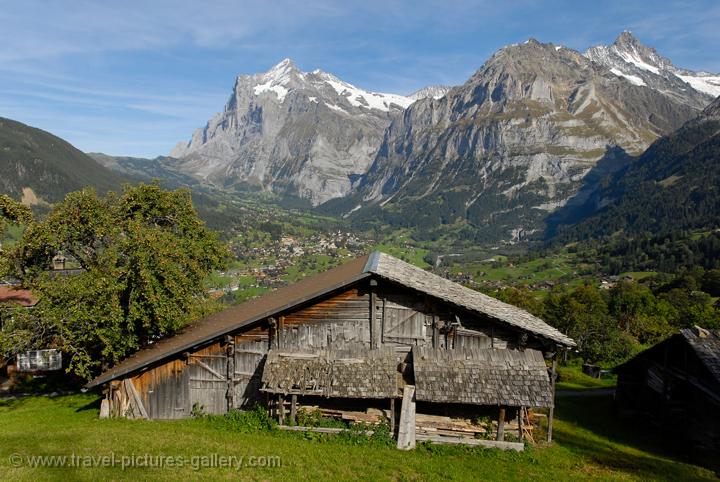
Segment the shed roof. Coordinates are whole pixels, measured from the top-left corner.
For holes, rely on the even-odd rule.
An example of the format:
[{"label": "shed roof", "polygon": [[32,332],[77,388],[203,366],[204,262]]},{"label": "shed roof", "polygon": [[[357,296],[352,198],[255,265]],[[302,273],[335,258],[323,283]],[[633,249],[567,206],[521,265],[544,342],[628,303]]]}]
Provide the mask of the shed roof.
[{"label": "shed roof", "polygon": [[451,350],[437,349],[430,347],[413,347],[413,361],[417,400],[444,403],[462,403],[480,405],[497,405],[533,407],[549,407],[553,405],[553,398],[546,366],[541,352],[529,349],[523,351],[494,349],[462,348]]},{"label": "shed roof", "polygon": [[649,357],[659,352],[670,343],[682,343],[688,345],[696,355],[700,361],[707,369],[711,376],[716,382],[720,383],[720,331],[707,329],[696,326],[695,327],[682,329],[677,333],[636,355],[632,358],[613,368],[613,373],[619,373],[637,366],[643,366],[638,364]]},{"label": "shed roof", "polygon": [[463,308],[486,316],[566,346],[575,346],[574,341],[543,321],[520,308],[505,303],[423,270],[384,253],[374,252],[327,271],[269,293],[261,297],[212,315],[189,326],[174,336],[163,339],[127,358],[89,383],[89,387],[96,386],[137,370],[166,357],[188,350],[233,331],[353,284],[360,280],[374,275],[427,294]]},{"label": "shed roof", "polygon": [[20,306],[29,307],[36,305],[38,303],[38,299],[33,295],[31,291],[12,286],[2,285],[4,286],[0,286],[0,304],[4,303],[20,305]]},{"label": "shed roof", "polygon": [[305,352],[293,352],[286,350],[270,350],[263,371],[262,379],[263,385],[262,390],[272,393],[311,395],[318,395],[328,397],[357,398],[393,398],[399,395],[397,380],[399,374],[397,370],[397,357],[393,347],[382,347],[376,350],[364,349],[358,352],[327,350],[319,350],[311,353]]}]

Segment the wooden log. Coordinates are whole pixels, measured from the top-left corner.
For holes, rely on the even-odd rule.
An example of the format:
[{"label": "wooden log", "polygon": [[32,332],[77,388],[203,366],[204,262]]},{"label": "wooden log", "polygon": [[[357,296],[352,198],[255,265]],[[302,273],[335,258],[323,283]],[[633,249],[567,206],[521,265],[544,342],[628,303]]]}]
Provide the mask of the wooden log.
[{"label": "wooden log", "polygon": [[498,423],[497,435],[496,440],[499,441],[504,441],[504,435],[505,413],[505,408],[501,406],[499,410]]},{"label": "wooden log", "polygon": [[547,442],[551,443],[552,441],[553,421],[554,417],[555,393],[556,365],[556,355],[553,356],[551,370],[550,379],[552,398],[552,404],[549,410],[548,419],[548,423]]}]

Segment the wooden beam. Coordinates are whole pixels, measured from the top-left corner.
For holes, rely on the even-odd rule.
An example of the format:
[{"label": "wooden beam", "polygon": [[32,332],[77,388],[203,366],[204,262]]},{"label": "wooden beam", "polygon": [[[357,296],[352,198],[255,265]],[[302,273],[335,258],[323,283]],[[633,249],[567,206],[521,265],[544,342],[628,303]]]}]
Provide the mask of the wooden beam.
[{"label": "wooden beam", "polygon": [[277,334],[276,332],[277,337],[276,346],[279,348],[282,344],[282,339],[285,323],[285,317],[283,316],[279,316],[278,321]]},{"label": "wooden beam", "polygon": [[126,390],[131,396],[140,413],[140,416],[147,419],[149,418],[141,398],[134,385],[131,379],[125,378],[125,384]]},{"label": "wooden beam", "polygon": [[556,354],[553,356],[550,376],[550,380],[552,399],[552,404],[549,409],[548,420],[548,425],[547,442],[551,443],[552,441],[553,421],[554,417],[555,393],[556,365]]},{"label": "wooden beam", "polygon": [[370,280],[370,324],[371,346],[372,349],[377,349],[381,342],[380,321],[377,315],[377,281],[373,280]]},{"label": "wooden beam", "polygon": [[221,374],[208,365],[203,362],[199,360],[195,360],[194,363],[202,367],[209,372],[218,378],[219,380],[224,381],[225,377]]},{"label": "wooden beam", "polygon": [[504,431],[505,417],[506,411],[504,407],[500,407],[499,409],[498,422],[498,426],[496,440],[499,441],[504,441]]}]

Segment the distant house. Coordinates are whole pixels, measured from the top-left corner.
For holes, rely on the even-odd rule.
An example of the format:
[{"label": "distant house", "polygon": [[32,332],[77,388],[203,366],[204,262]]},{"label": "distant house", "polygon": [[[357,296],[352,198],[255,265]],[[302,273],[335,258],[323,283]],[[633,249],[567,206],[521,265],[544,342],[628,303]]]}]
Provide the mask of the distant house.
[{"label": "distant house", "polygon": [[554,393],[545,359],[552,361],[560,349],[575,346],[573,340],[529,313],[384,254],[376,252],[201,320],[177,335],[159,341],[133,355],[90,382],[88,387],[105,386],[105,413],[120,416],[164,419],[185,418],[197,409],[216,414],[260,404],[267,405],[281,421],[288,413],[291,418],[303,407],[318,408],[348,420],[369,421],[386,418],[410,447],[423,430],[427,437],[463,432],[473,440],[474,427],[451,419],[477,420],[478,416],[495,419],[483,429],[496,431],[501,442],[507,420],[522,435],[528,409],[554,406]]},{"label": "distant house", "polygon": [[[62,357],[60,351],[55,349],[44,349],[17,353],[14,364],[10,358],[10,365],[5,368],[9,377],[15,372],[22,372],[33,373],[53,371],[61,369],[62,361]],[[15,286],[7,285],[0,285],[0,306],[5,305],[13,305],[31,309],[38,303],[38,298],[34,296],[30,290],[22,289]],[[0,330],[4,329],[2,314],[0,314]]]},{"label": "distant house", "polygon": [[0,304],[13,304],[27,307],[31,307],[37,304],[38,300],[32,293],[30,290],[23,289],[10,285],[0,285]]},{"label": "distant house", "polygon": [[622,414],[643,416],[651,423],[662,427],[671,439],[678,440],[688,447],[720,454],[720,332],[697,327],[689,329],[684,329],[662,342],[639,354],[613,370],[618,376],[616,400]]}]

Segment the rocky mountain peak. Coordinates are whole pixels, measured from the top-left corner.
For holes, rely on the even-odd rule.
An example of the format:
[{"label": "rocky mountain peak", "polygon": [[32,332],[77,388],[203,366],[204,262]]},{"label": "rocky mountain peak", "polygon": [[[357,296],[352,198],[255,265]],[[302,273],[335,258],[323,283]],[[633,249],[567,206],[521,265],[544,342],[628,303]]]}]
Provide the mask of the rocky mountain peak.
[{"label": "rocky mountain peak", "polygon": [[704,72],[695,72],[678,68],[668,59],[660,54],[653,48],[645,45],[628,30],[619,35],[612,45],[600,45],[589,48],[584,55],[596,65],[609,70],[611,74],[624,79],[635,86],[646,86],[654,89],[659,92],[673,97],[695,108],[702,108],[710,101],[710,97],[720,96],[720,76]]},{"label": "rocky mountain peak", "polygon": [[420,89],[408,95],[407,97],[414,100],[418,100],[422,99],[427,98],[439,99],[443,97],[451,90],[452,86],[442,85],[431,85]]},{"label": "rocky mountain peak", "polygon": [[169,155],[178,159],[178,169],[183,173],[222,187],[251,186],[280,194],[305,198],[315,205],[343,195],[350,191],[352,180],[364,173],[372,161],[391,118],[415,101],[405,96],[367,91],[322,70],[303,72],[288,58],[263,73],[237,76],[231,96],[223,111],[210,120],[204,128],[196,130],[189,142],[178,144]]}]

